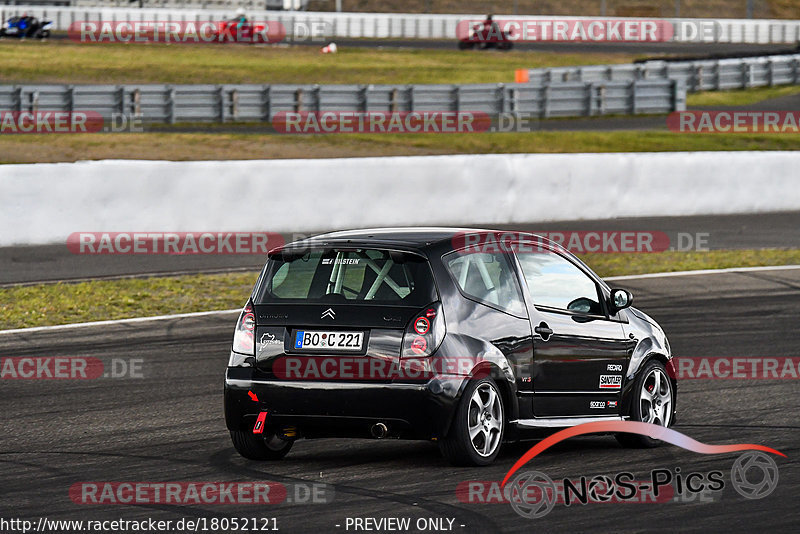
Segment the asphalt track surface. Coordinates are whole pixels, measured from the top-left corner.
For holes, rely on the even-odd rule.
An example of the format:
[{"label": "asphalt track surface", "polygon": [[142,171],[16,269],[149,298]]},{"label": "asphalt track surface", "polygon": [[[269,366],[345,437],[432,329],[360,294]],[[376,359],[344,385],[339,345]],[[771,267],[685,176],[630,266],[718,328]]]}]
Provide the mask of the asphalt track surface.
[{"label": "asphalt track surface", "polygon": [[[731,487],[730,470],[739,453],[701,455],[671,445],[649,450],[622,449],[610,435],[573,438],[543,453],[526,466],[558,479],[631,471],[638,480],[648,480],[652,469],[662,468],[683,473],[721,471],[725,485],[721,492],[688,500],[641,504],[601,503],[566,506],[559,504],[545,517],[529,519],[518,516],[509,504],[461,503],[455,491],[461,481],[498,481],[533,443],[505,446],[496,464],[487,468],[454,468],[445,464],[433,443],[380,440],[333,440],[299,441],[283,462],[257,463],[240,458],[231,447],[222,416],[222,378],[230,342],[233,317],[229,315],[111,326],[0,335],[0,356],[94,356],[108,365],[112,359],[141,359],[142,378],[79,380],[3,380],[0,389],[2,431],[0,435],[0,501],[3,518],[66,520],[156,519],[256,517],[276,518],[281,532],[346,532],[347,518],[453,518],[455,532],[526,532],[669,531],[738,532],[795,530],[800,519],[800,463],[800,424],[797,380],[685,380],[679,385],[677,430],[702,442],[713,444],[754,443],[770,446],[788,455],[776,458],[780,481],[772,494],[759,500],[746,500]],[[800,314],[800,270],[784,270],[754,273],[702,275],[625,281],[635,294],[639,305],[663,325],[677,356],[797,356],[800,343],[797,319]],[[69,497],[69,487],[79,481],[175,482],[180,481],[269,481],[286,485],[291,502],[262,505],[75,504]],[[322,484],[330,503],[297,503],[296,492],[312,483]]]},{"label": "asphalt track surface", "polygon": [[[260,270],[264,259],[257,255],[147,255],[77,255],[70,252],[64,243],[53,245],[8,247],[0,248],[0,286],[35,282],[130,276],[149,274],[191,273],[236,270]],[[541,232],[564,231],[659,231],[667,234],[674,246],[685,247],[691,243],[696,247],[698,234],[701,239],[706,239],[709,249],[743,249],[800,247],[800,212],[779,213],[678,217],[652,217],[504,225],[482,225],[476,222],[475,227],[498,227],[512,230]],[[691,238],[685,236],[680,239],[678,234],[689,234]],[[287,234],[285,240],[292,240],[291,235]]]}]

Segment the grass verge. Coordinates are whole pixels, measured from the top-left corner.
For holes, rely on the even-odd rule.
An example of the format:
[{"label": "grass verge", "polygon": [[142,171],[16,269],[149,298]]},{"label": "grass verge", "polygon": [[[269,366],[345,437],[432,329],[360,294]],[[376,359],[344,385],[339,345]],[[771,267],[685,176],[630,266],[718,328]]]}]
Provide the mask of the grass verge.
[{"label": "grass verge", "polygon": [[[24,42],[0,42],[0,70],[3,74],[3,83],[181,83],[267,83],[271,84],[290,83],[372,84],[391,83],[484,83],[513,82],[515,70],[519,68],[631,62],[637,57],[633,54],[601,53],[575,53],[512,51],[504,53],[458,51],[453,45],[453,50],[428,50],[342,47],[337,54],[320,54],[316,46],[225,45],[159,44],[83,44],[64,41],[40,42],[31,40]],[[59,61],[44,61],[49,57],[57,57]]]},{"label": "grass verge", "polygon": [[[8,329],[157,315],[237,308],[242,306],[257,277],[257,272],[238,273],[214,274],[136,279],[107,280],[0,288],[0,329]],[[722,250],[706,252],[668,252],[645,254],[587,254],[582,257],[599,275],[604,276],[687,270],[772,265],[800,264],[800,249],[763,249],[759,250]]]},{"label": "grass verge", "polygon": [[800,249],[740,249],[734,250],[690,251],[668,251],[657,253],[619,254],[604,254],[598,253],[581,255],[581,259],[587,263],[597,274],[603,277],[644,274],[658,272],[671,272],[691,270],[722,269],[729,268],[800,264]]},{"label": "grass verge", "polygon": [[32,134],[0,136],[0,163],[35,163],[106,159],[201,160],[320,158],[431,155],[452,154],[620,152],[777,150],[797,150],[800,146],[800,134],[682,134],[665,131],[611,131],[607,132],[548,132],[449,134],[355,134],[333,135],[270,135],[250,133],[173,133],[36,135]]}]

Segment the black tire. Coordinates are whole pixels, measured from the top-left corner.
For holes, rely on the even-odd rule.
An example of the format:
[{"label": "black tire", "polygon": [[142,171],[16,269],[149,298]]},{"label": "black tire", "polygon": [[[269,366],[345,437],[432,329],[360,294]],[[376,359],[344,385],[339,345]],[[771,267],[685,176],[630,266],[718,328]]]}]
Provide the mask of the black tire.
[{"label": "black tire", "polygon": [[[648,403],[642,400],[643,387],[650,388],[653,373],[659,373],[664,383],[658,382],[661,386],[661,392],[667,391],[670,398],[670,404],[666,418],[666,427],[672,423],[675,399],[674,386],[668,375],[664,365],[659,360],[650,360],[645,365],[636,378],[632,391],[632,397],[628,415],[631,421],[641,421],[664,425],[664,421],[652,420],[647,414],[643,414],[643,406]],[[625,433],[618,433],[615,437],[622,446],[633,448],[653,448],[661,445],[661,441],[644,435]]]},{"label": "black tire", "polygon": [[[472,378],[463,393],[447,436],[439,440],[439,447],[442,454],[452,465],[463,466],[486,466],[492,464],[499,453],[502,443],[506,422],[502,396],[495,382],[489,376],[481,379]],[[486,429],[491,425],[490,431],[482,433],[484,445],[489,438],[488,454],[479,453],[474,442],[470,437],[470,422],[475,426],[486,425]],[[496,403],[481,413],[476,405],[472,401],[473,397],[480,388],[480,397],[490,389],[494,391]],[[482,419],[487,412],[491,412],[488,419]],[[481,434],[474,438],[480,443]],[[499,424],[499,430],[495,428]]]},{"label": "black tire", "polygon": [[234,447],[241,456],[253,460],[265,461],[270,460],[279,460],[286,456],[292,447],[293,441],[280,439],[274,433],[261,435],[255,434],[251,432],[241,431],[230,431],[231,437]]}]

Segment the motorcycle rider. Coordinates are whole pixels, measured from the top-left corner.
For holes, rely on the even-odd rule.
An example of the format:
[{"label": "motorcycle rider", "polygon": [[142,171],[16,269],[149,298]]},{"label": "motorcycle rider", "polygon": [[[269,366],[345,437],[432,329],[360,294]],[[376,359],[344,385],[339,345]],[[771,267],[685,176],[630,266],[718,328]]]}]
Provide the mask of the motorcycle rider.
[{"label": "motorcycle rider", "polygon": [[499,26],[493,20],[493,14],[487,14],[485,19],[482,23],[482,29],[483,35],[485,39],[496,39],[500,34]]},{"label": "motorcycle rider", "polygon": [[236,16],[232,22],[237,22],[236,29],[239,30],[243,26],[247,24],[249,21],[246,15],[244,8],[240,7],[236,11]]}]

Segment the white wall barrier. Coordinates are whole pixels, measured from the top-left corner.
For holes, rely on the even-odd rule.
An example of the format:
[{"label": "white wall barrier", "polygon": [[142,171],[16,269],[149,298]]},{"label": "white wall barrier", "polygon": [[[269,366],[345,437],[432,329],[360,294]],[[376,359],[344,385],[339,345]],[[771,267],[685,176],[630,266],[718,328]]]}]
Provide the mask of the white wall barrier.
[{"label": "white wall barrier", "polygon": [[800,152],[729,152],[475,155],[342,159],[181,162],[112,160],[89,162],[0,166],[0,246],[64,242],[71,232],[138,231],[254,231],[301,232],[321,229],[398,225],[476,225],[636,216],[667,216],[769,212],[800,209],[796,172],[800,164]]},{"label": "white wall barrier", "polygon": [[[458,23],[465,20],[482,21],[485,14],[428,14],[280,11],[249,10],[248,15],[255,20],[268,20],[280,22],[286,30],[288,40],[309,40],[309,28],[318,28],[318,39],[347,38],[442,39],[456,39]],[[106,7],[79,7],[10,5],[0,7],[0,17],[3,21],[10,16],[25,13],[52,20],[56,30],[67,30],[71,23],[82,21],[108,21],[112,22],[133,21],[217,21],[232,17],[237,9],[232,5],[226,9]],[[690,19],[686,18],[656,19],[647,16],[647,20],[663,20],[671,24],[674,31],[673,40],[679,42],[701,42],[775,44],[796,44],[800,39],[800,20],[742,19]],[[555,19],[570,21],[592,21],[598,17],[556,16],[508,16],[516,21],[545,21]],[[641,18],[603,17],[603,20],[642,20]]]}]

